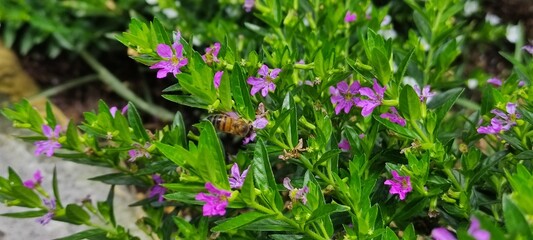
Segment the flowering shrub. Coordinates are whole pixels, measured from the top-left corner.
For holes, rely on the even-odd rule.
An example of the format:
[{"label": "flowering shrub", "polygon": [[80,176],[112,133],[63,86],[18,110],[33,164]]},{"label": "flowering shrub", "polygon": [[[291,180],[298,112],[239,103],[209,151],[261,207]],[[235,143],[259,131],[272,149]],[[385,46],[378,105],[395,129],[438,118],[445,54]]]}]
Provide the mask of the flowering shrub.
[{"label": "flowering shrub", "polygon": [[[462,76],[456,60],[464,45],[462,31],[456,25],[461,23],[463,3],[451,0],[405,1],[412,11],[413,28],[401,35],[391,35],[392,23],[388,7],[376,7],[369,1],[296,1],[256,0],[237,6],[221,1],[220,9],[240,11],[246,18],[244,34],[227,30],[223,35],[213,34],[207,48],[193,46],[194,34],[166,28],[157,18],[150,22],[133,19],[127,32],[116,36],[120,42],[140,54],[133,58],[154,71],[154,81],[169,81],[163,97],[179,104],[204,110],[206,118],[193,125],[197,130],[187,132],[181,113],[177,113],[171,125],[155,131],[145,130],[135,105],[131,103],[121,111],[100,101],[97,112],[87,112],[83,123],[59,127],[51,110],[43,117],[25,101],[2,111],[18,127],[30,129],[39,135],[27,139],[35,141],[37,153],[91,165],[113,168],[118,172],[92,178],[111,185],[134,185],[147,191],[147,198],[133,204],[143,206],[146,215],[139,224],[152,238],[169,239],[243,238],[251,239],[415,239],[419,236],[431,236],[436,239],[502,239],[533,239],[531,201],[533,194],[531,161],[533,154],[533,109],[532,98],[533,63],[527,46],[513,56],[505,55],[514,65],[512,74],[496,84],[494,80],[487,81],[473,93],[464,92],[467,77]],[[39,188],[43,176],[36,173],[33,179],[25,182],[12,170],[8,176],[0,179],[0,195],[6,204],[38,209],[6,216],[37,218],[42,225],[54,220],[87,225],[90,229],[67,238],[135,239],[114,221],[112,205],[113,186],[105,202],[63,205],[56,186],[51,190]],[[231,133],[244,140],[236,154],[227,154],[217,132]],[[92,224],[91,215],[100,216],[104,225]],[[470,101],[471,94],[481,94],[480,102]]]}]

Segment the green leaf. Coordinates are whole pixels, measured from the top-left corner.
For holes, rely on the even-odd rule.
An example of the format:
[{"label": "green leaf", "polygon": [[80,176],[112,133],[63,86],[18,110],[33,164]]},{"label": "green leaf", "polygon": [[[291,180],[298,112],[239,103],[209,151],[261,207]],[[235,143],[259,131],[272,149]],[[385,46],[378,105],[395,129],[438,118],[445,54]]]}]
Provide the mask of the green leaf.
[{"label": "green leaf", "polygon": [[256,195],[255,191],[254,180],[254,166],[255,165],[251,164],[241,189],[241,191],[240,195],[239,195],[244,202],[245,203],[251,205],[255,200]]},{"label": "green leaf", "polygon": [[406,228],[403,233],[402,239],[405,240],[416,240],[417,238],[413,223],[410,223]]},{"label": "green leaf", "polygon": [[56,201],[56,206],[57,204],[58,208],[63,208],[63,205],[62,205],[60,196],[58,188],[57,175],[56,167],[54,167],[53,174],[52,185],[53,189],[53,193]]},{"label": "green leaf", "polygon": [[330,216],[332,213],[349,211],[351,209],[348,207],[343,205],[335,204],[326,204],[322,205],[318,208],[314,210],[312,214],[307,221],[310,222],[314,221],[323,217]]},{"label": "green leaf", "polygon": [[68,220],[67,221],[72,223],[75,224],[90,224],[90,215],[81,207],[75,204],[70,204],[66,206],[66,216]]},{"label": "green leaf", "polygon": [[138,140],[149,141],[150,138],[146,132],[139,114],[133,103],[129,102],[128,105],[128,109],[127,114],[130,127],[132,128],[134,133]]},{"label": "green leaf", "polygon": [[90,229],[79,232],[68,236],[54,239],[55,240],[75,240],[94,239],[108,239],[104,236],[106,236],[107,232],[101,229],[100,229],[94,228],[96,229]]},{"label": "green leaf", "polygon": [[430,102],[429,101],[427,105],[429,109],[436,109],[437,116],[437,120],[436,122],[437,126],[439,126],[441,122],[445,115],[446,115],[457,100],[464,90],[463,88],[455,88],[439,94],[433,97]]},{"label": "green leaf", "polygon": [[296,106],[294,102],[294,100],[290,92],[287,92],[282,105],[282,109],[288,111],[289,111],[289,120],[284,131],[285,134],[290,147],[293,148],[298,144],[298,118]]},{"label": "green leaf", "polygon": [[108,207],[107,211],[108,209],[107,215],[108,219],[105,220],[107,220],[114,226],[116,227],[116,222],[114,214],[114,207],[113,203],[114,199],[114,191],[115,185],[112,185],[110,188],[106,201]]},{"label": "green leaf", "polygon": [[21,200],[22,205],[20,206],[27,206],[33,208],[41,207],[42,206],[42,202],[40,198],[34,191],[27,188],[19,185],[20,186],[13,186],[12,189],[12,193],[14,197],[20,200]]},{"label": "green leaf", "polygon": [[159,151],[166,157],[170,160],[178,165],[183,167],[188,161],[192,161],[196,160],[196,157],[195,157],[187,150],[181,146],[177,145],[173,146],[158,142],[154,143]]},{"label": "green leaf", "polygon": [[240,230],[261,231],[296,231],[296,229],[292,226],[280,220],[276,220],[271,218],[266,218],[264,219],[263,219],[241,227]]},{"label": "green leaf", "polygon": [[388,119],[384,119],[378,116],[374,116],[375,121],[376,120],[384,126],[389,129],[406,138],[411,139],[417,139],[418,137],[417,133],[407,128],[401,126],[395,123],[390,122]]},{"label": "green leaf", "polygon": [[402,90],[400,94],[399,105],[399,110],[405,118],[415,121],[419,120],[421,115],[421,104],[418,95],[410,85],[405,85],[402,89]]},{"label": "green leaf", "polygon": [[515,156],[516,159],[521,160],[533,160],[533,150],[527,150],[522,152],[521,152]]},{"label": "green leaf", "polygon": [[398,237],[391,228],[387,227],[386,228],[386,229],[383,235],[382,236],[383,238],[381,239],[392,240],[396,240],[400,239]]},{"label": "green leaf", "polygon": [[11,185],[22,185],[22,181],[18,174],[10,167],[8,167],[8,178],[10,182]]},{"label": "green leaf", "polygon": [[270,215],[253,211],[255,212],[248,212],[238,215],[237,217],[231,218],[223,222],[222,222],[213,228],[212,227],[212,231],[219,232],[226,232],[232,230],[237,229],[241,227],[252,223],[265,218],[266,218],[272,215]]},{"label": "green leaf", "polygon": [[147,184],[138,178],[129,174],[125,173],[109,173],[111,174],[107,174],[91,178],[88,180],[99,181],[107,184],[116,185],[128,185],[143,186],[147,186]]},{"label": "green leaf", "polygon": [[47,213],[47,211],[45,210],[37,210],[33,211],[28,211],[20,212],[6,213],[0,214],[0,216],[15,218],[33,218],[40,217]]},{"label": "green leaf", "polygon": [[131,145],[132,143],[131,134],[129,129],[128,120],[123,116],[119,110],[115,113],[114,121],[114,125],[115,129],[119,131],[119,137],[123,142],[124,144]]},{"label": "green leaf", "polygon": [[221,144],[215,129],[210,121],[203,121],[198,125],[201,130],[198,145],[198,150],[201,154],[201,158],[196,169],[200,175],[205,181],[214,183],[215,185],[224,189],[230,189],[228,178],[226,171],[224,155]]},{"label": "green leaf", "polygon": [[177,140],[176,144],[180,146],[186,146],[187,142],[187,132],[186,128],[182,114],[178,111],[175,115],[172,125],[173,131],[174,129],[177,134],[176,139]]},{"label": "green leaf", "polygon": [[254,168],[253,167],[256,186],[259,190],[266,191],[270,189],[276,189],[276,183],[274,177],[268,157],[268,152],[267,154],[266,148],[262,139],[259,139],[255,147],[253,160]]},{"label": "green leaf", "polygon": [[504,196],[503,201],[503,213],[505,221],[505,225],[510,234],[516,239],[520,236],[519,240],[520,239],[533,239],[533,235],[531,230],[531,226],[529,226],[527,221],[525,217],[520,210],[512,201],[509,196]]},{"label": "green leaf", "polygon": [[66,133],[67,139],[67,141],[70,146],[71,147],[76,150],[81,151],[81,142],[79,138],[78,132],[76,126],[73,122],[74,121],[69,121]]},{"label": "green leaf", "polygon": [[414,47],[413,49],[411,49],[407,55],[407,56],[404,57],[402,61],[398,67],[396,78],[397,82],[402,82],[404,76],[410,61],[415,51]]},{"label": "green leaf", "polygon": [[236,62],[233,67],[233,71],[230,77],[232,92],[233,99],[235,100],[235,107],[240,116],[242,116],[247,119],[255,119],[255,108],[252,103],[250,96],[250,91],[247,85],[242,68]]},{"label": "green leaf", "polygon": [[386,86],[390,80],[392,71],[389,62],[390,62],[388,56],[379,48],[374,48],[370,50],[371,54],[369,58],[371,61],[371,65],[373,66],[376,76],[380,81],[382,84]]},{"label": "green leaf", "polygon": [[170,101],[183,105],[195,108],[208,109],[208,103],[199,98],[195,96],[187,95],[179,95],[163,94],[162,97]]},{"label": "green leaf", "polygon": [[50,125],[48,126],[52,126],[52,127],[57,125],[56,119],[52,110],[52,107],[49,101],[47,101],[46,104],[46,122]]},{"label": "green leaf", "polygon": [[220,100],[220,105],[218,109],[222,112],[228,112],[232,111],[233,102],[232,99],[232,88],[230,78],[230,74],[227,70],[223,72],[221,80],[217,95]]}]

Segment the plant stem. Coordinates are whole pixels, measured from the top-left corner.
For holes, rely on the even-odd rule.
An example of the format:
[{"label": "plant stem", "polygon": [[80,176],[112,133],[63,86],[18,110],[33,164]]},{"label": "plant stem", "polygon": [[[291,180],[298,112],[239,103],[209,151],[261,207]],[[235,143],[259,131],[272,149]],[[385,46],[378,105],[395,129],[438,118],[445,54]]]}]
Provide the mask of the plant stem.
[{"label": "plant stem", "polygon": [[98,75],[94,74],[90,74],[92,75],[88,75],[78,78],[72,79],[63,84],[58,85],[41,92],[38,94],[31,97],[30,100],[36,98],[43,97],[47,98],[48,97],[53,96],[59,93],[75,87],[80,85],[98,80]]},{"label": "plant stem", "polygon": [[118,78],[102,65],[89,53],[84,50],[80,50],[79,53],[82,58],[99,74],[100,80],[106,84],[114,91],[120,96],[136,105],[140,109],[144,110],[144,111],[165,121],[170,121],[174,118],[174,114],[167,110],[156,105],[151,104],[145,101],[139,97],[133,92],[120,82]]}]

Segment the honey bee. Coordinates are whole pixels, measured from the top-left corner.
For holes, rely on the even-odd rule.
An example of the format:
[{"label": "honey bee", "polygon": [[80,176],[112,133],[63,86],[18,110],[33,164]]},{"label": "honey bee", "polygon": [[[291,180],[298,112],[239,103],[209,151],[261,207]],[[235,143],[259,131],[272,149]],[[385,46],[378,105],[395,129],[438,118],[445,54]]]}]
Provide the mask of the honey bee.
[{"label": "honey bee", "polygon": [[253,128],[251,124],[246,120],[238,117],[234,117],[224,114],[215,114],[207,117],[207,118],[213,125],[218,131],[240,136],[245,137],[251,132]]}]

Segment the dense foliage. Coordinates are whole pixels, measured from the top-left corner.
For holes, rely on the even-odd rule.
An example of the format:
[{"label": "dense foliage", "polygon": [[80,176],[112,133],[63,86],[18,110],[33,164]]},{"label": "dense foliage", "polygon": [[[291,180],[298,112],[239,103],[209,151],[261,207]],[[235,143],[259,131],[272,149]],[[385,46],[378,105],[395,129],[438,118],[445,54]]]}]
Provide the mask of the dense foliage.
[{"label": "dense foliage", "polygon": [[[171,125],[155,131],[146,130],[135,104],[111,108],[101,101],[96,112],[86,112],[84,123],[59,126],[50,108],[43,117],[26,100],[2,111],[17,127],[30,129],[38,135],[24,138],[35,143],[37,153],[80,163],[116,169],[115,173],[92,178],[112,186],[107,200],[92,202],[62,204],[57,188],[41,189],[40,182],[51,179],[37,172],[32,179],[24,181],[13,171],[0,181],[0,198],[7,205],[27,207],[34,210],[4,215],[15,217],[37,217],[42,224],[55,220],[88,225],[90,229],[64,239],[132,239],[127,230],[115,223],[112,206],[114,185],[134,185],[149,192],[147,198],[134,204],[143,206],[146,216],[138,223],[153,239],[416,239],[421,236],[443,239],[533,239],[532,183],[533,133],[533,46],[525,44],[519,33],[515,53],[501,53],[513,66],[510,76],[491,76],[480,69],[471,69],[458,57],[475,39],[464,31],[469,20],[465,2],[457,0],[394,1],[384,6],[376,6],[371,1],[305,0],[286,1],[278,0],[221,1],[205,3],[158,4],[163,9],[175,9],[176,19],[163,15],[148,22],[143,18],[132,18],[128,30],[114,37],[133,52],[132,59],[154,70],[154,81],[167,81],[169,86],[161,96],[175,103],[203,110],[206,116],[193,126],[184,126],[183,113],[177,112]],[[503,41],[504,35],[484,30],[495,26],[488,21],[468,30]],[[225,151],[218,132],[235,135],[236,154]],[[101,216],[103,223],[92,224],[91,215]]]}]

